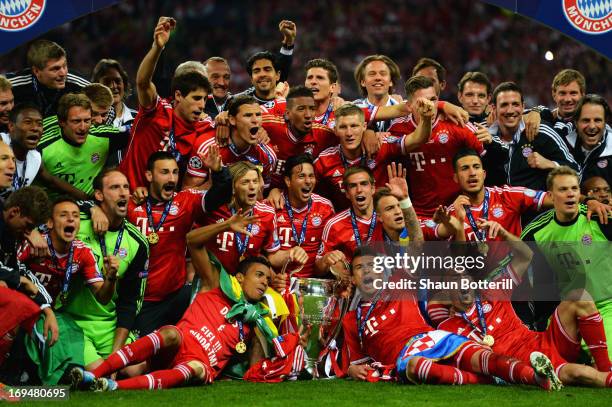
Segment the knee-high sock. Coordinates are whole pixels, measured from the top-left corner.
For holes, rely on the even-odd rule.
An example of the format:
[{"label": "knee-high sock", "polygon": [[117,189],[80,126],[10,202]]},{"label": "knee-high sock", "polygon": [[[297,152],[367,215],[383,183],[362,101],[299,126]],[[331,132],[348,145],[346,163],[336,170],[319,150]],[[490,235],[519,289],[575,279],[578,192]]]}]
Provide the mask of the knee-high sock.
[{"label": "knee-high sock", "polygon": [[416,364],[415,371],[418,381],[422,383],[435,384],[449,384],[458,385],[484,383],[491,383],[490,378],[470,372],[464,371],[454,367],[437,363],[425,358],[419,358]]},{"label": "knee-high sock", "polygon": [[163,345],[163,339],[157,330],[150,334],[141,338],[134,342],[125,346],[113,353],[100,365],[91,372],[97,377],[104,377],[122,368],[132,364],[144,361],[157,353]]},{"label": "knee-high sock", "polygon": [[[521,361],[505,356],[493,353],[478,346],[468,346],[459,354],[459,366],[461,369],[477,373],[481,373],[498,377],[510,383],[515,383],[537,385],[535,373],[531,366]],[[480,350],[482,351],[478,358],[478,372],[474,369],[471,362],[473,355]]]},{"label": "knee-high sock", "polygon": [[608,372],[612,370],[612,365],[608,354],[608,350],[603,322],[600,313],[598,312],[585,317],[578,317],[577,320],[580,334],[585,341],[592,355],[598,370]]},{"label": "knee-high sock", "polygon": [[612,372],[607,375],[607,376],[605,384],[606,387],[612,387]]},{"label": "knee-high sock", "polygon": [[171,388],[188,382],[194,375],[194,370],[186,364],[180,364],[171,369],[154,371],[152,373],[118,381],[117,384],[119,389],[147,389],[151,390]]}]

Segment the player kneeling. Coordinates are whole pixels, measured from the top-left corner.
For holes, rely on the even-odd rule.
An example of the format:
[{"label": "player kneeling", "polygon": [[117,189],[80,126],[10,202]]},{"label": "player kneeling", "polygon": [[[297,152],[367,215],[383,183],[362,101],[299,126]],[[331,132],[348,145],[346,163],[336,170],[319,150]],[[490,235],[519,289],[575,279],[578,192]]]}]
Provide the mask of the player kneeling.
[{"label": "player kneeling", "polygon": [[548,358],[539,352],[533,354],[532,366],[516,359],[494,353],[490,349],[464,337],[440,330],[435,330],[426,323],[419,310],[415,293],[404,290],[378,290],[380,279],[392,282],[401,276],[397,271],[388,276],[376,271],[376,253],[364,246],[355,252],[352,265],[353,281],[362,300],[343,318],[343,327],[351,365],[347,373],[353,378],[359,380],[371,380],[373,364],[395,369],[400,380],[415,383],[450,384],[493,383],[493,376],[512,383],[536,385],[548,390],[559,390],[562,386]]}]

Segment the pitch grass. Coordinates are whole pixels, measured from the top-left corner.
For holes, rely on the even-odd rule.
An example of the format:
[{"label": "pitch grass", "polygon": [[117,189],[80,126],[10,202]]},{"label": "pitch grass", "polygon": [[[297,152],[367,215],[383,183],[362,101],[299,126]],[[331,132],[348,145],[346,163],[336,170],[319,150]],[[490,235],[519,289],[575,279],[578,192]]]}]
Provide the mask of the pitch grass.
[{"label": "pitch grass", "polygon": [[446,407],[465,406],[483,407],[522,406],[552,407],[562,405],[582,407],[612,406],[612,390],[570,387],[555,393],[548,393],[538,388],[526,386],[492,386],[480,385],[462,386],[404,385],[385,383],[367,383],[344,380],[325,381],[321,380],[273,384],[261,384],[242,382],[219,382],[209,386],[190,387],[158,391],[126,391],[107,393],[74,392],[70,396],[70,401],[46,402],[20,402],[17,406],[83,406],[88,407],[107,406],[111,407],[162,406],[176,407],[199,406],[213,406],[217,407],[236,406],[346,406],[412,406],[427,407],[442,406]]}]

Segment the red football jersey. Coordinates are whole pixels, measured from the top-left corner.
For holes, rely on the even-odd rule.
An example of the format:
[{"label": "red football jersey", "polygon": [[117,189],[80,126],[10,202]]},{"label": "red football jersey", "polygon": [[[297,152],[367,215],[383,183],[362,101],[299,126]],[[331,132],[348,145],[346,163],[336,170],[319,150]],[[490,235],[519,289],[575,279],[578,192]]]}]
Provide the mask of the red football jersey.
[{"label": "red football jersey", "polygon": [[[314,167],[319,189],[322,194],[330,198],[335,203],[337,210],[343,210],[350,207],[350,202],[345,194],[345,190],[342,184],[344,174],[346,169],[345,164],[342,158],[340,144],[324,150],[314,162]],[[399,137],[390,136],[384,141],[374,159],[368,159],[364,156],[353,160],[347,160],[348,167],[364,165],[370,169],[373,173],[375,181],[377,187],[384,187],[388,180],[387,167],[394,159],[405,154],[404,145],[405,136]]]},{"label": "red football jersey", "polygon": [[[252,212],[253,216],[259,216],[260,220],[258,224],[253,224],[251,228],[252,235],[248,240],[248,246],[243,254],[244,257],[255,256],[265,253],[272,253],[278,251],[280,248],[275,210],[270,206],[262,202],[257,202],[253,208]],[[225,268],[231,274],[235,274],[241,256],[238,249],[238,243],[236,240],[236,234],[232,231],[227,231],[217,235],[215,242],[211,242],[207,247],[218,259]],[[233,215],[227,203],[218,209],[205,215],[203,225],[207,225],[221,222],[226,220]],[[247,237],[239,233],[239,238],[243,243]]]},{"label": "red football jersey", "polygon": [[[334,207],[330,201],[316,194],[312,194],[312,205],[310,210],[307,214],[307,206],[300,209],[293,209],[293,222],[299,240],[302,232],[302,225],[306,216],[308,216],[306,227],[305,240],[301,245],[308,255],[308,261],[300,271],[294,276],[308,278],[314,276],[314,265],[321,240],[325,223],[334,215]],[[292,231],[291,223],[291,219],[285,206],[283,209],[276,211],[277,222],[281,249],[285,250],[296,246],[296,241]]]},{"label": "red football jersey", "polygon": [[[168,295],[181,288],[186,283],[186,270],[185,266],[186,246],[185,236],[192,228],[195,221],[203,220],[205,192],[191,189],[175,193],[164,223],[158,231],[159,242],[155,244],[150,244],[150,251],[147,284],[144,299],[148,301],[161,301]],[[128,220],[139,228],[145,237],[154,231],[149,222],[146,210],[146,203],[136,206],[130,199],[128,209]],[[152,205],[152,212],[153,222],[158,225],[167,202],[159,202]]]},{"label": "red football jersey", "polygon": [[[417,215],[431,218],[438,205],[450,205],[460,192],[458,184],[454,182],[453,177],[454,173],[453,162],[454,155],[462,148],[471,148],[482,154],[484,150],[482,144],[475,136],[476,127],[468,123],[464,128],[447,121],[437,118],[432,127],[432,132],[429,142],[410,152],[404,161],[408,169],[408,179],[410,194]],[[407,135],[413,132],[417,126],[412,117],[408,116],[395,120],[388,131],[395,135]]]},{"label": "red football jersey", "polygon": [[176,115],[170,101],[158,97],[154,106],[148,109],[141,107],[134,121],[127,150],[119,168],[127,176],[131,190],[137,187],[148,185],[145,175],[147,160],[152,153],[159,151],[167,151],[169,147],[169,136],[172,129],[174,129],[174,135],[177,149],[184,158],[190,154],[193,145],[198,135],[205,132],[215,125],[210,118],[193,123],[186,122]]},{"label": "red football jersey", "polygon": [[283,176],[285,161],[291,156],[307,153],[310,153],[313,157],[317,157],[321,151],[328,147],[337,143],[337,139],[333,131],[324,126],[314,124],[310,133],[300,139],[292,134],[283,118],[264,113],[262,125],[270,138],[269,146],[270,144],[277,157],[276,165],[272,173],[272,187],[284,188]]},{"label": "red football jersey", "polygon": [[[488,219],[498,222],[505,229],[516,236],[520,236],[522,231],[521,219],[521,215],[528,210],[539,210],[546,195],[545,191],[537,191],[522,187],[514,187],[505,185],[502,187],[485,187],[489,194],[489,200]],[[478,241],[466,215],[464,222],[464,228],[466,232],[466,239],[470,241]],[[479,206],[470,208],[475,220],[483,216],[483,202]],[[450,205],[451,215],[455,215],[454,205]],[[498,241],[504,240],[499,237],[492,239],[487,238],[487,240]]]},{"label": "red football jersey", "polygon": [[[501,290],[486,290],[482,292],[482,307],[487,327],[487,334],[494,336],[494,351],[500,354],[513,355],[521,347],[535,345],[539,340],[537,333],[528,329],[516,314],[511,301],[512,290]],[[478,314],[475,303],[465,313],[471,324],[464,320],[460,313],[456,313],[440,324],[437,328],[462,335],[480,341],[483,336]],[[503,278],[510,278],[514,286],[518,286],[521,281],[509,264],[495,281],[499,281]]]},{"label": "red football jersey", "polygon": [[363,363],[369,358],[386,365],[395,365],[397,358],[409,339],[418,334],[434,330],[426,322],[420,313],[417,302],[413,297],[407,295],[400,299],[381,300],[377,302],[368,319],[364,322],[371,304],[369,302],[360,304],[361,310],[361,322],[364,326],[362,334],[362,340],[363,348],[360,344],[357,323],[357,310],[349,311],[344,317],[342,323],[344,335],[349,354],[350,363]]},{"label": "red football jersey", "polygon": [[[332,251],[337,250],[343,252],[350,264],[354,252],[357,247],[357,243],[352,224],[350,209],[347,209],[330,218],[325,227],[323,232],[321,244],[317,256],[320,257]],[[356,215],[357,227],[363,246],[368,242],[367,238],[372,219],[364,219]],[[383,230],[382,225],[378,219],[376,219],[376,224],[370,240],[370,244],[383,242]]]},{"label": "red football jersey", "polygon": [[[26,265],[32,271],[54,300],[62,291],[68,259],[68,253],[61,255],[57,254],[57,265],[52,257],[49,256],[42,259],[32,257],[31,252],[31,246],[27,243],[19,254],[19,260]],[[74,284],[76,276],[80,275],[86,284],[92,284],[105,281],[98,267],[93,253],[90,248],[81,241],[75,239],[73,242],[73,261],[71,270],[70,287]],[[42,235],[45,239],[47,235]]]},{"label": "red football jersey", "polygon": [[[314,117],[314,122],[320,124],[329,128],[333,129],[335,125],[335,118],[334,109],[330,109],[332,110],[327,111],[322,114]],[[268,109],[262,106],[262,112],[270,114],[277,116],[283,116],[286,111],[286,100],[280,100],[282,101],[277,101],[273,107]]]},{"label": "red football jersey", "polygon": [[[263,168],[262,174],[264,179],[266,188],[269,186],[272,172],[276,165],[277,160],[276,155],[272,147],[268,144],[259,144],[249,146],[244,152],[236,153],[229,145],[219,148],[221,158],[224,165],[230,165],[239,161],[247,161]],[[203,166],[202,160],[199,158],[198,153],[206,155],[211,145],[216,144],[216,140],[213,136],[199,146],[192,154],[189,160],[187,172],[196,177],[202,178],[206,181],[208,178],[209,170]]]},{"label": "red football jersey", "polygon": [[[213,370],[213,377],[216,378],[232,357],[236,354],[235,349],[236,345],[240,340],[238,322],[231,323],[224,317],[229,311],[233,304],[218,287],[205,293],[198,293],[182,318],[176,325],[182,331],[183,341],[179,352],[174,359],[173,365],[187,362],[191,360],[200,360],[208,364]],[[252,334],[252,328],[247,324],[243,324],[244,342],[249,345]]]}]

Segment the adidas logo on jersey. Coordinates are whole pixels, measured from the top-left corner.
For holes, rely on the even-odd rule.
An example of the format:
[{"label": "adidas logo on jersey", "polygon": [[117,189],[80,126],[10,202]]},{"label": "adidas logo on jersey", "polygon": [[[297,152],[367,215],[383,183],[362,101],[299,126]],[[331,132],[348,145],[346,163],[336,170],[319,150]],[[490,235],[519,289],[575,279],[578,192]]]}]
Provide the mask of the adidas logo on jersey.
[{"label": "adidas logo on jersey", "polygon": [[58,162],[55,166],[56,170],[58,168],[63,168],[63,164],[60,162]]},{"label": "adidas logo on jersey", "polygon": [[285,219],[283,215],[281,215],[277,218],[277,222],[285,222]]},{"label": "adidas logo on jersey", "polygon": [[332,177],[341,177],[342,175],[341,173],[337,168],[332,175]]}]

